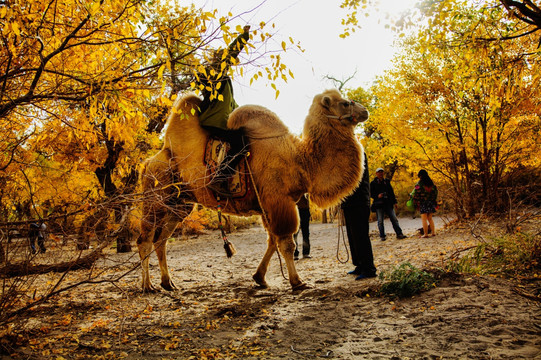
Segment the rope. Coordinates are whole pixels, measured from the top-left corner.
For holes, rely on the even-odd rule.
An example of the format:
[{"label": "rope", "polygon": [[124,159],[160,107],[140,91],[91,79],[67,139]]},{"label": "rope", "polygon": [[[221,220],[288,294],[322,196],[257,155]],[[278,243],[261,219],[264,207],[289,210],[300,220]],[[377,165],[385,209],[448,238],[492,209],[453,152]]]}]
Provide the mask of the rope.
[{"label": "rope", "polygon": [[[256,184],[254,180],[253,174],[247,158],[251,155],[250,154],[249,151],[246,155],[246,156],[245,160],[250,177],[258,202],[259,205],[261,209],[264,220],[267,224],[269,227],[270,223],[266,213],[262,205],[261,206],[261,201],[259,193]],[[284,274],[282,262],[280,254],[278,250],[278,244],[274,244],[276,245],[276,252],[279,260],[281,273],[282,273],[283,278],[287,280],[288,279]]]},{"label": "rope", "polygon": [[262,137],[258,137],[247,135],[247,137],[251,140],[263,140],[276,138],[283,137],[289,134],[289,132],[286,132],[286,133],[278,135],[266,136]]},{"label": "rope", "polygon": [[237,252],[232,244],[227,238],[222,222],[222,208],[220,198],[219,196],[216,197],[218,204],[217,208],[219,224],[219,228],[221,232],[222,238],[224,242],[224,248],[226,252],[227,257],[230,258]]},{"label": "rope", "polygon": [[[350,258],[349,253],[345,240],[344,230],[342,224],[343,215],[343,211],[341,208],[338,214],[338,235],[337,250],[336,255],[338,262],[344,264],[348,262]],[[347,257],[345,261],[340,260],[340,243],[341,237],[347,256]]]}]

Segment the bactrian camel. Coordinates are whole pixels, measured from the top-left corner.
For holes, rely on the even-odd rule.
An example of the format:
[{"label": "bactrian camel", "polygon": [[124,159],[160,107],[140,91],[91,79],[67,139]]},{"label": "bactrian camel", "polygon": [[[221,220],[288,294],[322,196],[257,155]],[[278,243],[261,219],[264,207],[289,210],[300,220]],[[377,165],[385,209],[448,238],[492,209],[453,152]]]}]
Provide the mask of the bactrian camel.
[{"label": "bactrian camel", "polygon": [[[296,271],[293,255],[295,246],[292,235],[298,230],[299,221],[296,203],[302,194],[308,193],[312,202],[322,208],[336,204],[356,188],[363,170],[362,148],[354,133],[355,126],[368,118],[368,112],[362,105],[343,98],[337,90],[329,90],[315,96],[305,121],[302,137],[292,134],[277,116],[266,108],[255,105],[242,106],[233,111],[228,120],[228,128],[243,130],[250,143],[250,155],[247,159],[253,178],[256,191],[242,201],[231,199],[220,202],[224,212],[239,215],[261,214],[263,224],[268,234],[266,251],[253,277],[258,286],[267,287],[265,276],[271,257],[278,250],[285,261],[291,286],[295,290],[307,287]],[[194,202],[215,209],[219,205],[214,193],[205,186],[209,181],[203,161],[204,150],[208,135],[199,125],[196,109],[201,100],[192,94],[177,99],[169,116],[162,150],[146,161],[141,176],[142,186],[147,197],[144,202],[140,236],[138,240],[139,253],[142,260],[143,291],[153,291],[149,273],[149,256],[154,245],[159,261],[161,273],[161,286],[167,290],[175,289],[168,270],[166,255],[166,242],[179,222],[191,211]]]}]

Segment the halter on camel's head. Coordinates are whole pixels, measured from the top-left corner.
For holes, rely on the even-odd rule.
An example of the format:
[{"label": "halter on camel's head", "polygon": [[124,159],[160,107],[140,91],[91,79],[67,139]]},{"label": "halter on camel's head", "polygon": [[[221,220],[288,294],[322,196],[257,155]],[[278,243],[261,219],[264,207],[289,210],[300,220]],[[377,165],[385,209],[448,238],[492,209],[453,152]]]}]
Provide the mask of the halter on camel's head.
[{"label": "halter on camel's head", "polygon": [[368,119],[369,113],[362,105],[350,100],[342,98],[337,90],[327,90],[324,94],[321,100],[322,107],[328,112],[323,115],[330,119],[338,119],[342,125],[355,125]]}]

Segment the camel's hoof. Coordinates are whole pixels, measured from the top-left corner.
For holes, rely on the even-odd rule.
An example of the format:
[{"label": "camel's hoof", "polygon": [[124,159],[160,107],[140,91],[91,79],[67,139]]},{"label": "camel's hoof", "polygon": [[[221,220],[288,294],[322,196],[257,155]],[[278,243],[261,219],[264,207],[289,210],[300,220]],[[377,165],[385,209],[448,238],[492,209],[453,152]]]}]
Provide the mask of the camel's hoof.
[{"label": "camel's hoof", "polygon": [[306,283],[302,283],[302,282],[298,284],[293,286],[292,287],[293,292],[299,292],[304,290],[311,289],[312,287]]},{"label": "camel's hoof", "polygon": [[257,273],[253,275],[253,279],[257,284],[259,289],[264,289],[268,288],[268,285],[264,279],[265,278],[261,278]]},{"label": "camel's hoof", "polygon": [[168,281],[170,282],[161,283],[162,288],[168,291],[173,291],[178,290],[177,288],[172,281]]},{"label": "camel's hoof", "polygon": [[155,293],[160,291],[152,285],[149,286],[143,286],[142,291],[143,289],[143,293]]}]

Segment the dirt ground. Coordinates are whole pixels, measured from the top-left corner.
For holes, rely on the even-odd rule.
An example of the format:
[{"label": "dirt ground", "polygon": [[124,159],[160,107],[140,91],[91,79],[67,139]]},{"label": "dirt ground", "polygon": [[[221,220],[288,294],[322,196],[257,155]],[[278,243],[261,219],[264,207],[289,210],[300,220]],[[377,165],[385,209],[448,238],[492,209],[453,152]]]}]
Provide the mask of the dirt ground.
[{"label": "dirt ground", "polygon": [[[375,296],[374,290],[381,280],[377,278],[357,281],[346,272],[353,269],[343,242],[339,240],[339,227],[335,224],[311,224],[312,258],[297,261],[299,276],[313,287],[295,294],[282,276],[279,259],[273,256],[267,278],[269,289],[257,289],[251,278],[264,252],[267,237],[260,225],[228,235],[238,252],[231,260],[226,258],[217,230],[200,236],[172,241],[169,245],[169,267],[179,291],[144,294],[140,290],[140,270],[127,274],[120,281],[80,287],[33,311],[13,324],[12,332],[4,336],[4,354],[9,347],[11,355],[0,355],[0,359],[91,359],[186,359],[190,358],[295,359],[327,358],[338,359],[541,359],[541,304],[519,295],[513,282],[495,277],[465,276],[447,276],[433,289],[410,299],[396,300]],[[403,218],[399,220],[408,238],[398,241],[387,222],[388,241],[381,242],[372,222],[375,262],[379,272],[406,261],[419,267],[438,266],[453,253],[476,243],[468,228],[443,229],[444,220],[438,219],[436,229],[441,229],[435,237],[421,240],[416,233],[421,221]],[[112,249],[106,260],[95,271],[117,264],[116,275],[138,261],[138,254],[115,254]],[[157,258],[150,259],[154,285],[160,284]]]}]

